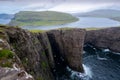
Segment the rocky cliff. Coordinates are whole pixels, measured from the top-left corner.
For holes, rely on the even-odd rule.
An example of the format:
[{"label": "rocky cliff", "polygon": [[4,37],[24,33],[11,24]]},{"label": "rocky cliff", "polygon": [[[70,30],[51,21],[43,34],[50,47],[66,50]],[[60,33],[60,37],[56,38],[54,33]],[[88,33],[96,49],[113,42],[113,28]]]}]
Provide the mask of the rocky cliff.
[{"label": "rocky cliff", "polygon": [[69,29],[63,30],[65,29],[46,31],[48,32],[36,33],[32,33],[26,30],[22,30],[24,29],[10,27],[0,26],[0,80],[48,80],[56,80],[55,76],[58,74],[60,74],[61,70],[63,73],[66,69],[66,67],[68,67],[75,71],[84,72],[84,70],[82,64],[82,56],[83,48],[84,44],[90,44],[96,47],[97,48],[102,48],[109,49],[116,52],[120,52],[120,48],[119,50],[120,44],[120,29],[119,27],[113,28],[109,28],[97,30],[86,31],[83,29]]},{"label": "rocky cliff", "polygon": [[55,60],[59,58],[60,58],[58,62],[57,60],[57,66],[62,67],[60,63],[63,61],[71,68],[74,70],[82,72],[84,72],[83,68],[81,62],[82,64],[82,57],[83,47],[85,34],[85,30],[81,29],[69,29],[67,30],[54,30],[47,32],[52,48],[54,56],[55,56]]},{"label": "rocky cliff", "polygon": [[11,45],[8,43],[9,39],[9,38],[5,30],[7,29],[3,27],[5,26],[0,26],[0,80],[17,80],[15,79],[22,80],[34,80],[33,76],[32,76],[25,71],[27,70],[25,70],[23,65],[20,59],[16,53],[15,54],[14,50],[11,49],[13,49]]},{"label": "rocky cliff", "polygon": [[[82,53],[84,41],[85,34],[85,30],[81,29],[60,30],[55,30],[42,33],[32,33],[26,30],[22,30],[24,29],[10,27],[0,26],[0,73],[2,73],[4,74],[0,74],[0,79],[3,80],[12,80],[16,79],[21,80],[55,80],[56,71],[61,65],[61,68],[66,68],[66,66],[68,66],[72,69],[77,71],[84,72],[82,65]],[[58,64],[60,64],[59,66],[58,68]]]},{"label": "rocky cliff", "polygon": [[120,27],[112,27],[114,28],[109,28],[97,30],[93,30],[87,31],[85,39],[85,43],[91,44],[92,45],[98,48],[110,49],[111,50],[116,52],[120,52],[120,48],[119,50],[120,44],[120,34],[119,36],[120,32]]}]

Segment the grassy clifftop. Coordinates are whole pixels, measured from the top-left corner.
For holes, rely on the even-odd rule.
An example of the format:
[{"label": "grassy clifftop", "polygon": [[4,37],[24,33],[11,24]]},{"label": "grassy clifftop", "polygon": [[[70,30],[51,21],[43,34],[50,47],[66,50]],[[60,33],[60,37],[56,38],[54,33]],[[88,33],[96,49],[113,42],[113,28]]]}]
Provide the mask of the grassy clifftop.
[{"label": "grassy clifftop", "polygon": [[68,23],[74,22],[78,20],[77,18],[72,16],[72,15],[66,13],[51,11],[44,11],[38,12],[26,11],[22,11],[16,14],[15,15],[15,16],[9,24],[14,26],[18,25],[19,26],[45,26],[56,25]]}]

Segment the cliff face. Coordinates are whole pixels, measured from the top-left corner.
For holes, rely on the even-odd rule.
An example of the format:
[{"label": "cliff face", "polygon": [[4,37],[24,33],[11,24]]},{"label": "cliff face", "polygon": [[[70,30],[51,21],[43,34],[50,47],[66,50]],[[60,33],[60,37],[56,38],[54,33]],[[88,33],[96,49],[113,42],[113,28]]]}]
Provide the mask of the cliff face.
[{"label": "cliff face", "polygon": [[85,41],[85,43],[87,43],[91,44],[96,47],[101,48],[106,48],[116,52],[120,52],[120,48],[119,50],[120,44],[120,34],[119,36],[120,32],[120,27],[115,27],[113,28],[108,28],[99,30],[95,30],[87,31]]},{"label": "cliff face", "polygon": [[12,46],[8,43],[9,39],[7,34],[5,30],[7,29],[3,28],[1,28],[5,26],[0,26],[0,80],[14,80],[18,79],[19,80],[34,80],[32,76],[26,72],[22,63],[20,59],[12,49]]},{"label": "cliff face", "polygon": [[110,28],[98,30],[85,31],[84,29],[78,29],[58,30],[52,30],[47,32],[41,33],[32,33],[28,31],[18,28],[14,28],[10,27],[0,26],[0,80],[17,80],[15,79],[22,80],[55,80],[55,77],[58,70],[58,74],[63,68],[63,72],[67,66],[71,68],[73,70],[81,72],[84,72],[82,64],[82,59],[83,45],[86,44],[91,44],[96,47],[99,48],[107,48],[113,51],[120,52],[120,48],[119,50],[120,44],[120,28]]},{"label": "cliff face", "polygon": [[[82,53],[84,41],[85,34],[85,30],[79,29],[61,30],[55,30],[42,33],[32,33],[28,31],[18,28],[14,28],[10,27],[0,26],[1,31],[0,34],[0,67],[1,73],[5,74],[3,75],[0,74],[0,79],[7,80],[9,80],[8,77],[11,80],[15,79],[22,80],[54,80],[55,78],[56,72],[53,71],[56,70],[60,67],[64,69],[68,66],[72,69],[77,71],[84,72],[82,65]],[[2,50],[5,50],[5,52],[7,48],[7,56],[6,55],[4,60],[4,58],[1,58],[2,53],[4,54]],[[4,73],[7,71],[8,71],[8,73]],[[8,64],[9,61],[9,66]],[[1,65],[4,64],[6,65]],[[12,58],[11,56],[12,54]]]},{"label": "cliff face", "polygon": [[[7,34],[9,39],[9,43],[13,48],[13,49],[17,56],[19,56],[20,59],[24,67],[27,72],[34,76],[35,80],[54,80],[51,70],[50,66],[53,67],[53,61],[51,53],[51,51],[46,47],[47,46],[49,46],[49,42],[46,35],[41,33],[40,35],[38,34],[34,34],[24,30],[17,28],[10,28],[6,29],[6,31]],[[48,55],[48,58],[45,56]],[[50,60],[50,63],[47,61]],[[40,39],[40,37],[42,38],[44,39]],[[45,47],[44,45],[45,45],[46,45]],[[46,53],[47,51],[47,55]]]},{"label": "cliff face", "polygon": [[[84,72],[83,68],[81,62],[82,64],[82,55],[84,40],[85,34],[85,30],[79,29],[72,29],[68,30],[54,30],[47,32],[52,48],[55,60],[55,62],[57,57],[57,60],[60,56],[61,58],[61,61],[56,62],[56,63],[60,68],[61,64],[59,63],[62,63],[64,61],[68,66],[74,70],[82,72]],[[62,60],[63,57],[64,60]]]}]

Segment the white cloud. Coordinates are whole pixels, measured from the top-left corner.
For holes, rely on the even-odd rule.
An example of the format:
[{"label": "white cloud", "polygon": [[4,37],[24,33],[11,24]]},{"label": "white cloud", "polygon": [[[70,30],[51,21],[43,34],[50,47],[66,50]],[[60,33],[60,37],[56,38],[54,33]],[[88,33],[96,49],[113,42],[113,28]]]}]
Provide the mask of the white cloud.
[{"label": "white cloud", "polygon": [[[59,11],[66,12],[84,12],[93,10],[101,8],[105,8],[111,6],[110,9],[111,7],[118,8],[116,7],[115,6],[120,6],[119,4],[120,0],[98,0],[100,1],[96,0],[0,0],[0,13],[15,13],[19,11],[28,10],[38,11],[47,10]],[[114,7],[113,5],[114,4]]]},{"label": "white cloud", "polygon": [[68,12],[72,12],[70,13],[75,12],[85,12],[97,9],[102,8],[103,8],[113,5],[112,3],[106,4],[108,3],[100,4],[93,4],[95,5],[91,4],[86,3],[88,4],[83,3],[85,4],[74,4],[70,3],[72,4],[64,3],[62,4],[61,4],[50,9],[48,10],[57,11]]}]

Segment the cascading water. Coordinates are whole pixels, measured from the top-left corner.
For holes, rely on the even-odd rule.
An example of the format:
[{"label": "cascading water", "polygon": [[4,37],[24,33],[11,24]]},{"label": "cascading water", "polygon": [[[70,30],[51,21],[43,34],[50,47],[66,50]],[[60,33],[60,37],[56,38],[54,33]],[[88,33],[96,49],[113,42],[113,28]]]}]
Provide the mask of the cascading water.
[{"label": "cascading water", "polygon": [[84,49],[83,60],[83,65],[85,72],[86,73],[81,73],[71,70],[68,66],[66,69],[66,73],[62,74],[64,75],[60,77],[56,80],[120,80],[120,74],[119,76],[120,72],[120,53],[111,52],[109,49],[100,49],[96,48],[93,46],[89,45],[85,45]]}]

